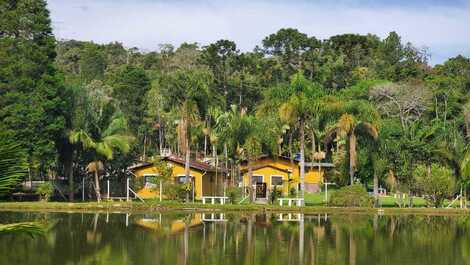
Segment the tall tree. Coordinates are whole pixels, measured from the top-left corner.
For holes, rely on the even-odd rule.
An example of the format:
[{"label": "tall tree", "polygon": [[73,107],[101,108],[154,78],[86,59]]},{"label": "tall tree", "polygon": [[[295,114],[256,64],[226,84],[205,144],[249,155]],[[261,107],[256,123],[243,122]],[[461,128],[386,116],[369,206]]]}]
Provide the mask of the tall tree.
[{"label": "tall tree", "polygon": [[302,73],[298,73],[292,76],[289,88],[291,92],[289,99],[283,104],[279,110],[280,119],[290,124],[298,124],[300,139],[300,187],[301,197],[304,198],[304,189],[305,167],[305,126],[307,121],[312,115],[314,110],[312,107],[312,101],[316,99],[321,93],[321,89],[317,86],[306,79]]},{"label": "tall tree", "polygon": [[0,8],[0,121],[0,131],[6,132],[13,137],[14,141],[20,144],[27,152],[30,165],[35,161],[39,162],[41,171],[45,172],[55,160],[55,142],[62,136],[64,125],[61,81],[57,75],[53,63],[56,55],[55,50],[55,39],[52,33],[51,24],[45,0],[34,1],[20,0],[18,1],[0,1]]}]

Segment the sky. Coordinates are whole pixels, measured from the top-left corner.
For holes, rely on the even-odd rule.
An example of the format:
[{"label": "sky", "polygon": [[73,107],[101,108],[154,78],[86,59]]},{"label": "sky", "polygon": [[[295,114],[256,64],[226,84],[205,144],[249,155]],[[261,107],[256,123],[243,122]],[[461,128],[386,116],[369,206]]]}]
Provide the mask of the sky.
[{"label": "sky", "polygon": [[386,37],[390,31],[396,31],[404,42],[410,42],[419,48],[427,48],[431,56],[430,64],[440,64],[448,58],[460,54],[470,57],[470,0],[374,0],[313,0],[309,1],[305,0],[227,0],[223,1],[191,0],[48,0],[54,33],[58,39],[72,39],[105,43],[116,41],[121,42],[127,47],[136,47],[144,51],[158,50],[159,44],[169,43],[177,46],[183,42],[196,42],[203,45],[222,39],[234,40],[241,51],[251,51],[256,45],[260,45],[263,38],[281,28],[290,27],[320,39],[325,39],[335,35],[344,33],[375,34],[382,38]]}]

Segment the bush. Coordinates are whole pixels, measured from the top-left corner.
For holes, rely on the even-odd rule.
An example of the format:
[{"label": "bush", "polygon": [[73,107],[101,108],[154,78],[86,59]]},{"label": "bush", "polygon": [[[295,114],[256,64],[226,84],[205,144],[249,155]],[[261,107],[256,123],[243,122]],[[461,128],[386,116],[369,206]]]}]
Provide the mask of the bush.
[{"label": "bush", "polygon": [[280,198],[282,196],[282,192],[281,189],[276,186],[274,186],[274,187],[270,194],[270,200],[271,204],[274,204],[278,198]]},{"label": "bush", "polygon": [[227,196],[232,204],[238,203],[239,200],[241,200],[243,192],[242,188],[236,187],[228,187],[226,191]]},{"label": "bush", "polygon": [[291,187],[289,190],[289,197],[293,198],[297,196],[297,191],[295,187]]},{"label": "bush", "polygon": [[184,186],[185,185],[170,183],[166,183],[164,186],[163,190],[163,194],[167,199],[172,200],[184,200],[186,195],[186,190]]},{"label": "bush", "polygon": [[35,193],[39,195],[41,200],[44,201],[49,201],[50,197],[52,196],[54,192],[54,188],[51,182],[45,182],[38,186],[38,187]]},{"label": "bush", "polygon": [[441,166],[437,164],[433,164],[429,167],[422,165],[418,165],[414,171],[413,170],[413,175],[416,181],[416,185],[419,190],[429,196],[426,196],[426,200],[432,205],[436,208],[442,206],[445,199],[451,196],[453,192],[455,187],[455,183],[453,177],[452,171],[445,167]]},{"label": "bush", "polygon": [[362,185],[358,184],[353,185],[347,186],[341,188],[331,195],[330,200],[331,205],[335,206],[350,207],[373,207],[373,198],[368,194],[366,190]]}]

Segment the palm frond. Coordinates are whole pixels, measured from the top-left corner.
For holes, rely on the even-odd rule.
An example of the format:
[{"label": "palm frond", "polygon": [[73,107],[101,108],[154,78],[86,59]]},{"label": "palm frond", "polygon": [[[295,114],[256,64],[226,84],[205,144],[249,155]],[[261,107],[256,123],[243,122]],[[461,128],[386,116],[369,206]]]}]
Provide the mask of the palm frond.
[{"label": "palm frond", "polygon": [[76,131],[70,131],[69,134],[69,139],[70,143],[74,144],[81,143],[84,149],[90,149],[95,148],[96,143],[95,142],[91,137],[89,134],[88,134],[83,130],[80,130]]},{"label": "palm frond", "polygon": [[359,135],[366,135],[371,137],[375,140],[379,139],[378,138],[378,131],[376,127],[372,124],[367,122],[361,122],[356,125],[356,130],[362,134]]},{"label": "palm frond", "polygon": [[46,231],[46,227],[44,224],[37,222],[23,222],[19,223],[5,224],[0,224],[0,235],[5,234],[26,234],[32,237],[36,236],[40,236],[44,235]]},{"label": "palm frond", "polygon": [[111,147],[111,148],[116,149],[124,153],[128,153],[130,150],[130,145],[133,141],[133,137],[125,135],[121,135],[117,134],[118,135],[113,135],[107,136],[103,138],[103,142],[104,142]]},{"label": "palm frond", "polygon": [[114,134],[123,133],[127,131],[128,127],[127,121],[123,116],[119,115],[119,116],[114,117],[106,129],[103,133],[103,135],[104,137],[109,136]]},{"label": "palm frond", "polygon": [[106,142],[100,142],[96,144],[95,149],[97,153],[105,157],[106,159],[111,160],[113,159],[113,150],[111,146]]},{"label": "palm frond", "polygon": [[24,178],[27,173],[27,166],[26,156],[21,148],[18,144],[11,143],[7,143],[4,141],[0,141],[0,195],[8,193],[10,191]]}]

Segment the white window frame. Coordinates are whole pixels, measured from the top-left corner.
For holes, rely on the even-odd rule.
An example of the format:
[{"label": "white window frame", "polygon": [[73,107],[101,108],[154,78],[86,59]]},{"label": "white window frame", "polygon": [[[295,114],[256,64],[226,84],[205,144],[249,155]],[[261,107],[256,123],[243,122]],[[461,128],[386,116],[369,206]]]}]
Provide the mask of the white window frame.
[{"label": "white window frame", "polygon": [[[262,183],[265,183],[264,176],[265,175],[252,175],[253,178],[252,179],[253,181],[255,177],[261,177],[262,181]],[[251,183],[251,185],[256,185],[256,183]]]},{"label": "white window frame", "polygon": [[[271,188],[274,188],[274,186],[283,187],[284,183],[284,176],[280,175],[271,175],[270,178],[270,182],[271,180],[270,184]],[[282,182],[280,185],[273,185],[273,177],[280,177]]]},{"label": "white window frame", "polygon": [[159,174],[155,173],[146,173],[148,174],[143,174],[144,182],[144,187],[147,188],[156,188],[158,184],[154,183],[147,182],[146,178],[149,177],[155,177],[155,178],[160,176]]},{"label": "white window frame", "polygon": [[[186,175],[184,174],[177,174],[175,178],[179,179],[180,177],[184,177],[185,179]],[[194,180],[195,180],[195,179],[194,175],[191,175],[190,173],[189,178],[190,178],[189,180],[190,182]],[[177,181],[176,184],[185,184],[185,182],[181,182]]]}]

